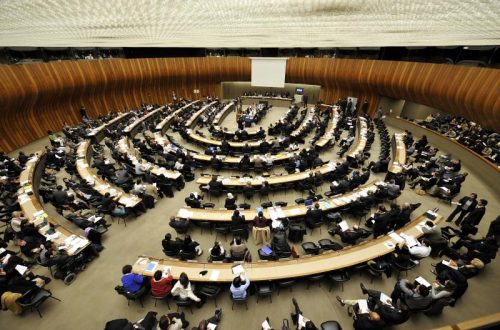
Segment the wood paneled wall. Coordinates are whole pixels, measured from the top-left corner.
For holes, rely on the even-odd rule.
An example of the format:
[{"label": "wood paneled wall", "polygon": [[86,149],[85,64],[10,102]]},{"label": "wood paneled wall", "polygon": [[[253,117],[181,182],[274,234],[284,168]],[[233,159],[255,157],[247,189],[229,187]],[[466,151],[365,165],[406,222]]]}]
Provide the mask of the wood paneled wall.
[{"label": "wood paneled wall", "polygon": [[[95,116],[114,110],[134,107],[143,102],[165,103],[171,99],[171,91],[176,90],[178,97],[194,98],[193,89],[200,89],[199,96],[212,95],[220,96],[220,81],[250,81],[251,65],[249,58],[227,57],[223,58],[185,58],[76,61],[68,61],[23,65],[0,65],[0,150],[10,151],[46,135],[47,130],[60,130],[66,120],[70,124],[79,121],[79,106],[85,105],[90,116]],[[363,60],[334,59],[290,58],[287,67],[286,82],[316,84],[322,86],[320,98],[329,103],[347,95],[358,97],[361,101],[368,98],[371,113],[375,110],[379,95],[410,100],[464,116],[497,130],[500,125],[500,106],[499,97],[500,71],[492,69],[421,63]]]},{"label": "wood paneled wall", "polygon": [[446,111],[450,113],[463,116],[490,128],[498,131],[500,127],[500,70],[496,69],[470,67],[440,64],[409,62],[343,59],[290,58],[287,67],[287,82],[300,82],[316,84],[323,86],[321,96],[326,102],[332,102],[340,96],[351,95],[369,99],[371,112],[376,109],[376,99],[378,95],[387,96],[398,99],[404,99]]},{"label": "wood paneled wall", "polygon": [[[216,96],[220,95],[220,81],[250,81],[250,59],[244,58],[232,57],[223,59],[217,58],[182,58],[114,60],[72,61],[52,62],[44,64],[16,65],[4,65],[0,67],[0,150],[10,151],[37,139],[47,135],[47,130],[59,131],[66,121],[71,124],[80,121],[79,109],[84,104],[90,116],[95,117],[113,110],[135,107],[142,102],[165,103],[172,100],[172,90],[176,91],[178,97],[198,98],[209,95]],[[199,95],[193,94],[194,89],[201,90]]]}]

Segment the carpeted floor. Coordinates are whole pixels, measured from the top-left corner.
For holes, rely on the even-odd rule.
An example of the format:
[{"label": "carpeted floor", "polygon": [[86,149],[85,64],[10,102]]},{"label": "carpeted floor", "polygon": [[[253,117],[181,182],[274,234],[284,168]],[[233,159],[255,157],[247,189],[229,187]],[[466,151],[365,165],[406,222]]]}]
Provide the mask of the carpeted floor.
[{"label": "carpeted floor", "polygon": [[[17,317],[9,312],[0,313],[0,329],[103,329],[106,321],[117,318],[126,318],[133,321],[140,319],[150,310],[163,314],[169,312],[166,305],[161,302],[155,307],[152,299],[144,298],[144,308],[133,302],[129,307],[123,297],[116,294],[114,288],[120,281],[122,265],[135,262],[138,255],[162,257],[161,240],[166,232],[173,232],[168,225],[168,220],[184,203],[184,199],[191,191],[199,191],[194,181],[187,184],[184,190],[176,193],[174,198],[160,200],[155,207],[139,217],[128,222],[126,227],[114,223],[104,238],[105,249],[71,285],[66,286],[58,279],[47,285],[62,302],[48,301],[42,306],[43,319],[39,318],[36,312]],[[279,296],[274,292],[271,302],[264,298],[257,305],[255,296],[249,298],[249,311],[239,305],[232,311],[227,287],[218,299],[218,306],[223,308],[223,316],[219,329],[259,329],[263,319],[268,315],[273,326],[278,329],[283,318],[290,319],[292,296],[297,299],[304,314],[318,325],[327,320],[338,320],[345,329],[352,329],[352,320],[335,299],[336,294],[346,298],[364,298],[358,285],[362,281],[366,286],[390,293],[397,278],[375,280],[372,284],[367,274],[353,274],[350,281],[345,283],[343,293],[338,285],[329,293],[330,283],[326,280],[319,286],[313,286],[307,291],[305,281],[298,281],[291,290],[283,290]],[[480,275],[470,281],[468,291],[454,308],[447,308],[441,316],[432,318],[422,314],[412,315],[409,321],[394,329],[428,329],[490,314],[500,310],[498,299],[500,292],[500,282],[498,278],[500,267],[498,260],[494,260]],[[487,198],[490,203],[480,227],[479,235],[486,233],[489,223],[499,214],[500,208],[498,198],[500,189],[492,191],[475,178],[474,172],[480,170],[473,159],[462,159],[463,169],[471,173],[462,187],[462,193],[477,192],[480,198]],[[398,202],[421,202],[422,206],[414,212],[414,217],[431,208],[439,207],[439,213],[446,216],[452,211],[449,206],[428,196],[418,196],[407,186]],[[201,319],[211,316],[215,308],[213,301],[209,301],[200,309],[195,309],[192,315],[186,310],[187,319],[191,322],[190,327],[198,324]],[[203,246],[205,253],[198,259],[206,261],[208,248],[213,244],[214,236],[206,231],[201,235],[199,228],[193,228],[189,234]],[[420,275],[431,281],[430,264],[438,261],[428,258],[408,273],[408,277],[412,279]],[[265,127],[285,114],[286,108],[274,108],[263,120],[261,125]],[[292,203],[299,195],[294,191],[285,191],[269,196],[272,201],[284,200]],[[49,143],[46,138],[26,146],[21,149],[32,153]],[[82,232],[56,213],[51,205],[46,205],[47,210],[63,224],[77,232]],[[312,236],[306,236],[305,240],[317,241],[330,235],[324,227],[321,234],[316,230]],[[321,155],[322,159],[337,159],[338,148],[334,147]],[[378,134],[372,147],[372,159],[378,158],[379,145]],[[249,246],[256,260],[257,249],[250,238]],[[260,197],[253,197],[252,206],[260,205]],[[225,121],[234,121],[234,114],[230,114]],[[372,174],[369,181],[384,176]],[[203,172],[212,174],[213,169],[205,168]],[[274,173],[284,172],[283,168],[275,168]],[[222,199],[216,202],[216,207],[222,207]],[[39,267],[36,272],[47,273],[45,269]],[[328,184],[323,184],[322,192],[328,190]],[[391,133],[400,130],[389,126]],[[203,171],[197,170],[196,178]],[[175,136],[177,141],[182,141],[179,136]],[[227,248],[229,242],[223,242]]]}]

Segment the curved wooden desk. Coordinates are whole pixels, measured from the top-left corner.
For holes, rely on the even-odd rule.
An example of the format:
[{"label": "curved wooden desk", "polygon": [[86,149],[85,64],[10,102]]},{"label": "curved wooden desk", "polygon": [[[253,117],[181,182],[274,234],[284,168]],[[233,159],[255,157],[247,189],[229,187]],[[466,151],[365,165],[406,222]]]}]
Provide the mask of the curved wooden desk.
[{"label": "curved wooden desk", "polygon": [[138,150],[130,147],[130,140],[127,136],[123,136],[118,142],[117,146],[117,150],[121,153],[127,155],[127,156],[134,166],[138,164],[142,165],[147,171],[157,176],[163,175],[167,178],[175,180],[181,177],[181,173],[177,171],[173,170],[169,170],[165,168],[149,162],[142,158]]},{"label": "curved wooden desk", "polygon": [[232,110],[231,108],[236,105],[236,101],[231,101],[215,116],[213,122],[211,123],[215,126],[220,125],[225,118],[231,111]]},{"label": "curved wooden desk", "polygon": [[252,95],[250,96],[241,96],[239,97],[243,100],[247,99],[248,100],[255,99],[253,100],[258,100],[260,99],[265,100],[284,101],[293,102],[294,99],[290,98],[276,97],[260,95]]},{"label": "curved wooden desk", "polygon": [[[245,273],[251,281],[270,281],[301,277],[343,269],[354,266],[393,252],[397,241],[387,235],[337,251],[328,251],[318,256],[302,256],[297,259],[275,261],[243,263]],[[133,273],[152,277],[156,270],[162,270],[166,267],[171,267],[171,274],[177,280],[182,272],[186,273],[191,281],[208,282],[221,282],[226,283],[231,282],[234,278],[231,267],[235,264],[229,263],[185,262],[173,259],[158,259],[147,257],[140,257],[133,265]],[[396,233],[403,233],[414,238],[422,236],[421,224],[428,220],[425,214],[416,218]],[[145,270],[150,261],[159,263],[150,271]],[[442,216],[438,215],[433,222],[437,224],[443,220]],[[207,271],[206,276],[201,276],[200,271]]]},{"label": "curved wooden desk", "polygon": [[366,119],[363,117],[358,117],[357,121],[356,130],[356,141],[351,146],[346,154],[347,157],[355,158],[358,154],[362,153],[366,145],[367,137],[367,131],[368,129]]},{"label": "curved wooden desk", "polygon": [[139,118],[131,124],[124,128],[123,133],[127,134],[132,137],[136,135],[137,131],[142,123],[146,122],[150,120],[159,115],[161,111],[162,111],[167,107],[165,106],[161,106],[147,114],[147,115],[140,118]]},{"label": "curved wooden desk", "polygon": [[190,108],[194,105],[200,102],[201,102],[201,100],[198,100],[191,102],[178,109],[174,112],[168,116],[163,119],[160,123],[158,123],[155,129],[158,131],[162,131],[168,127],[168,125],[172,120],[174,118],[182,113],[186,110]]},{"label": "curved wooden desk", "polygon": [[[222,145],[222,141],[204,137],[198,134],[191,130],[188,130],[187,132],[191,140],[202,145],[219,147]],[[262,140],[257,141],[239,142],[228,141],[230,148],[241,149],[247,145],[250,147],[255,149],[260,147]],[[270,139],[266,141],[271,145],[277,139]]]},{"label": "curved wooden desk", "polygon": [[200,116],[210,107],[215,105],[220,102],[217,100],[205,105],[199,110],[192,115],[185,123],[185,127],[189,128],[193,129],[192,128],[196,126],[197,122],[198,121]]},{"label": "curved wooden desk", "polygon": [[403,140],[404,136],[404,133],[395,133],[391,140],[392,158],[392,162],[388,170],[389,173],[398,174],[403,171],[403,167],[406,163],[406,146]]},{"label": "curved wooden desk", "polygon": [[[230,222],[234,211],[223,209],[201,209],[184,207],[180,208],[176,216],[177,218],[188,219],[196,221]],[[321,211],[328,211],[345,206],[361,196],[365,196],[370,191],[376,191],[378,185],[384,185],[383,181],[374,181],[343,195],[325,199],[318,201]],[[305,216],[308,209],[303,203],[284,207],[275,207],[263,209],[264,216],[268,219],[279,218],[288,218],[301,217]],[[247,222],[253,221],[256,214],[256,210],[243,210],[239,212],[244,215]]]},{"label": "curved wooden desk", "polygon": [[315,146],[319,148],[322,148],[334,138],[334,134],[337,127],[338,122],[339,118],[338,106],[335,106],[331,107],[332,114],[332,118],[329,122],[324,134],[323,135],[320,139],[316,141]]},{"label": "curved wooden desk", "polygon": [[313,119],[315,111],[315,107],[311,107],[308,111],[305,117],[302,121],[298,128],[293,131],[290,135],[293,137],[298,137],[302,132],[307,123]]},{"label": "curved wooden desk", "polygon": [[[260,187],[263,182],[267,181],[270,186],[281,184],[289,183],[293,183],[307,179],[310,175],[318,172],[324,175],[330,173],[334,171],[336,167],[335,163],[330,162],[326,164],[313,169],[291,174],[278,176],[263,177],[259,176],[254,178],[226,178],[219,176],[217,180],[221,181],[226,188],[233,188],[242,187],[248,185],[248,183],[255,187]],[[196,182],[197,184],[204,185],[208,184],[213,176],[209,175],[200,177]]]},{"label": "curved wooden desk", "polygon": [[[38,190],[40,179],[43,169],[44,158],[45,156],[44,151],[36,153],[40,156],[32,158],[26,163],[26,168],[20,173],[20,180],[21,186],[18,197],[18,201],[22,211],[28,222],[38,226],[46,220],[48,224],[47,225],[38,229],[39,233],[59,246],[64,246],[64,250],[71,256],[79,253],[91,244],[84,236],[78,235],[60,225],[59,223],[46,213],[38,198]],[[54,227],[54,234],[50,235],[47,232],[50,228],[49,224]]]},{"label": "curved wooden desk", "polygon": [[107,182],[99,177],[90,166],[91,151],[90,147],[90,140],[86,140],[81,142],[77,150],[77,157],[76,166],[80,177],[93,187],[93,189],[103,196],[107,193],[114,197],[121,204],[127,207],[133,207],[140,203],[141,199],[134,195],[126,193],[120,188]]},{"label": "curved wooden desk", "polygon": [[[256,156],[272,161],[273,165],[285,162],[297,155],[303,149],[300,149],[296,151],[282,151],[274,155],[270,154],[262,155],[251,155],[250,158],[252,164]],[[230,156],[218,155],[217,158],[221,160],[222,164],[229,166],[233,166],[239,164],[243,156]],[[210,163],[212,156],[200,153],[189,151],[190,153],[196,161],[207,163]],[[161,146],[166,147],[171,143],[163,135],[156,131],[155,135],[155,141]]]},{"label": "curved wooden desk", "polygon": [[115,125],[124,120],[132,115],[132,112],[125,112],[127,113],[122,113],[118,116],[115,118],[106,123],[102,124],[102,125],[91,130],[87,135],[87,137],[91,139],[93,143],[97,143],[103,139],[104,137],[104,129],[106,128],[110,128]]}]

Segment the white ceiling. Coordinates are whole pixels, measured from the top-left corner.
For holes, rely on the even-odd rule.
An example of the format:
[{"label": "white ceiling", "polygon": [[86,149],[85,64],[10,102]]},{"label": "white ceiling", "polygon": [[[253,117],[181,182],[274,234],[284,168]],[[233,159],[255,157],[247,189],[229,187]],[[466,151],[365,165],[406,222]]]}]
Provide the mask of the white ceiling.
[{"label": "white ceiling", "polygon": [[293,47],[414,46],[451,45],[498,45],[500,37],[500,0],[273,0],[52,0],[0,0],[0,46],[18,46],[87,47],[91,46],[106,47],[118,46],[139,47],[278,47],[282,48]]}]

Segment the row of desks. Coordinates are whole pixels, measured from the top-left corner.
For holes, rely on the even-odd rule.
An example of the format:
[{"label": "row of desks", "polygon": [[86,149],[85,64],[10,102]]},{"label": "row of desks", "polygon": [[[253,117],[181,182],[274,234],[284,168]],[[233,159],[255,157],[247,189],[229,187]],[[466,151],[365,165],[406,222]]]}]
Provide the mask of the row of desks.
[{"label": "row of desks", "polygon": [[180,108],[168,116],[166,117],[158,124],[157,125],[155,129],[158,131],[163,131],[165,127],[168,127],[168,124],[176,117],[183,113],[184,111],[201,102],[201,100],[196,100]]},{"label": "row of desks", "polygon": [[208,109],[212,106],[213,106],[220,102],[218,101],[214,101],[204,106],[198,111],[191,116],[185,123],[185,127],[193,129],[192,128],[197,125],[196,124],[200,116]]},{"label": "row of desks", "polygon": [[[251,155],[249,160],[253,163],[255,158],[259,157],[265,162],[271,162],[274,164],[285,162],[289,160],[298,154],[302,150],[300,149],[296,151],[284,151],[280,152],[275,155],[270,154],[262,155]],[[217,155],[216,157],[224,164],[230,166],[239,164],[243,156],[231,156]],[[190,152],[195,160],[202,162],[210,163],[212,156],[199,153]],[[154,136],[157,143],[165,148],[169,145],[169,140],[157,131]]]},{"label": "row of desks", "polygon": [[[393,252],[396,245],[400,239],[402,233],[416,239],[423,234],[421,228],[428,219],[425,214],[418,217],[396,232],[397,235],[387,235],[346,248],[339,251],[327,251],[317,256],[302,256],[296,259],[290,259],[275,261],[266,261],[242,263],[246,276],[252,281],[271,281],[302,277],[343,269],[354,266]],[[230,263],[186,262],[173,259],[162,259],[140,256],[134,264],[132,271],[137,274],[148,276],[152,276],[156,270],[163,270],[166,266],[177,280],[182,272],[186,273],[191,281],[200,282],[214,282],[229,283],[235,278],[232,269],[234,265]],[[443,220],[442,216],[436,214],[435,225]],[[206,275],[200,275],[201,271],[207,271]]]},{"label": "row of desks", "polygon": [[120,188],[107,182],[97,175],[90,165],[91,151],[89,139],[81,142],[77,150],[77,157],[76,166],[80,177],[93,187],[93,189],[103,196],[108,192],[113,197],[121,204],[127,207],[133,207],[140,203],[141,199],[134,195],[126,193]]},{"label": "row of desks", "polygon": [[[367,195],[368,191],[377,191],[377,185],[384,185],[385,183],[381,181],[374,181],[343,195],[330,198],[325,198],[318,202],[322,211],[329,211],[349,204],[361,197]],[[223,209],[201,209],[184,207],[180,209],[175,217],[197,221],[230,222],[234,211]],[[308,209],[303,203],[284,207],[276,207],[268,208],[263,210],[264,216],[269,219],[276,217],[282,218],[286,217],[288,218],[301,217],[305,216]],[[243,210],[239,212],[244,215],[247,221],[252,221],[256,214],[256,210]]]},{"label": "row of desks", "polygon": [[144,117],[138,119],[131,124],[126,127],[123,131],[124,133],[129,135],[130,136],[135,136],[136,132],[139,127],[143,122],[147,122],[150,119],[160,114],[160,112],[164,110],[167,106],[162,106],[152,111],[145,116],[142,116]]},{"label": "row of desks", "polygon": [[406,163],[406,157],[407,159],[406,150],[406,146],[404,142],[404,133],[395,133],[391,140],[392,158],[392,162],[388,170],[388,172],[395,174],[399,174],[403,171],[403,167]]},{"label": "row of desks", "polygon": [[130,147],[130,139],[125,136],[118,141],[117,148],[118,151],[124,155],[125,153],[135,167],[138,163],[147,171],[157,176],[163,175],[170,179],[178,179],[181,175],[181,173],[177,171],[165,169],[165,168],[149,162],[142,158],[138,150]]},{"label": "row of desks", "polygon": [[[24,215],[28,221],[38,227],[42,223],[46,222],[46,224],[38,229],[39,233],[59,246],[63,246],[68,255],[76,255],[91,244],[85,237],[74,233],[70,230],[60,225],[59,223],[46,213],[38,198],[38,189],[41,176],[44,169],[42,159],[45,157],[44,152],[38,152],[36,157],[32,157],[26,164],[26,168],[20,173],[20,180],[21,186],[18,197],[19,204]],[[51,229],[50,225],[54,226],[53,233]]]},{"label": "row of desks", "polygon": [[[334,171],[336,167],[335,163],[330,162],[314,169],[304,171],[302,172],[284,175],[279,175],[267,177],[245,178],[226,178],[219,176],[218,180],[222,182],[224,186],[229,188],[240,187],[250,184],[255,187],[260,187],[264,181],[268,182],[270,186],[287,183],[292,183],[304,180],[309,177],[311,173],[313,174],[318,172],[323,175]],[[212,175],[200,177],[196,182],[197,184],[204,185],[208,184],[210,182]]]},{"label": "row of desks", "polygon": [[109,128],[129,117],[132,115],[132,112],[125,112],[127,113],[122,113],[117,116],[117,117],[102,125],[91,130],[87,135],[88,138],[92,139],[93,142],[96,143],[104,138],[104,132],[105,128]]},{"label": "row of desks", "polygon": [[335,131],[337,127],[339,118],[338,106],[334,106],[332,107],[331,108],[332,114],[332,118],[329,122],[324,134],[323,135],[320,139],[316,141],[315,146],[319,148],[322,148],[333,139]]},{"label": "row of desks", "polygon": [[315,111],[315,107],[311,107],[308,111],[304,119],[296,130],[295,130],[290,134],[292,137],[296,137],[300,135],[302,132],[307,123],[313,119]]},{"label": "row of desks", "polygon": [[357,121],[356,130],[356,140],[350,148],[346,154],[347,157],[355,158],[358,154],[362,153],[366,145],[367,137],[367,133],[368,129],[366,119],[363,117],[358,117]]},{"label": "row of desks", "polygon": [[231,101],[215,116],[212,124],[215,126],[220,125],[224,119],[229,113],[232,109],[232,107],[236,105],[236,103],[235,101]]}]

